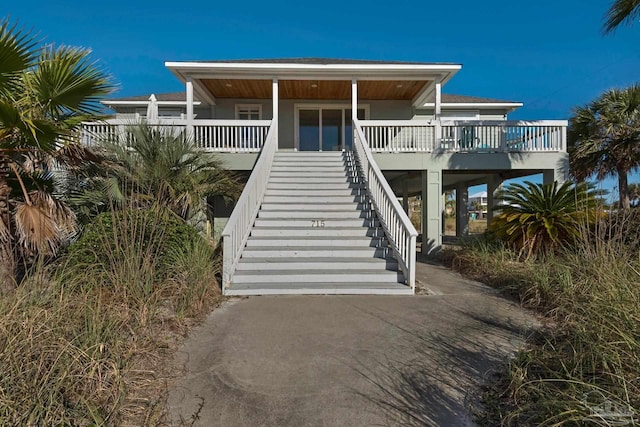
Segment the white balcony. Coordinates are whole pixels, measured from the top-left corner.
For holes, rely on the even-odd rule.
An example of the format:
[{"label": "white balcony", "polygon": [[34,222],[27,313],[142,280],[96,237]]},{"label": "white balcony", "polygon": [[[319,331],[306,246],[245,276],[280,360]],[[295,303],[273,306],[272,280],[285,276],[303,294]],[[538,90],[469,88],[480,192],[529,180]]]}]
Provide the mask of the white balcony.
[{"label": "white balcony", "polygon": [[[466,121],[371,120],[358,120],[365,139],[373,153],[404,153],[408,152],[425,153],[469,153],[566,152],[566,121]],[[264,144],[271,124],[271,120],[194,120],[190,130],[187,120],[179,119],[160,119],[148,124],[178,132],[191,130],[196,142],[201,148],[207,151],[225,153],[260,152]],[[81,133],[81,141],[90,146],[101,140],[110,140],[127,137],[127,127],[136,126],[136,121],[123,119],[112,119],[102,122],[91,122],[83,123]]]},{"label": "white balcony", "polygon": [[566,135],[567,121],[420,121],[416,120],[398,121],[384,121],[362,120],[360,122],[365,138],[373,152],[475,152],[566,152]]},{"label": "white balcony", "polygon": [[[197,145],[205,151],[218,152],[260,152],[264,144],[271,124],[271,120],[194,120],[192,127],[193,136]],[[124,119],[111,119],[103,122],[86,122],[82,124],[80,140],[85,144],[90,145],[103,141],[125,140],[128,134],[127,129],[140,124],[136,121]],[[187,120],[181,119],[161,119],[147,122],[147,125],[178,133],[185,132],[189,129]]]}]

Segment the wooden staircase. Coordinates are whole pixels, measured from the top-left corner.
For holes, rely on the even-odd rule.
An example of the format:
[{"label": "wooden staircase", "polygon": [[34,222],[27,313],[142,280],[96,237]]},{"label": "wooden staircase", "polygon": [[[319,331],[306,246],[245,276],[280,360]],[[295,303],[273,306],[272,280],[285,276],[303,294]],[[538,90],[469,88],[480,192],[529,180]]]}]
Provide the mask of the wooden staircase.
[{"label": "wooden staircase", "polygon": [[226,290],[226,295],[314,294],[413,294],[388,249],[387,240],[364,188],[355,177],[357,172],[351,153],[333,152],[277,152],[275,156],[263,201],[230,285]]}]

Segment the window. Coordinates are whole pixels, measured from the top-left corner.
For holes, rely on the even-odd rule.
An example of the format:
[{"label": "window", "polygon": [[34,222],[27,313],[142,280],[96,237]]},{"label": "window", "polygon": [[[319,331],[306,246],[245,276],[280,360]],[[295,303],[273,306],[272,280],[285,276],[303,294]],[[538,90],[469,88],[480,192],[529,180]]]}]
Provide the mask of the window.
[{"label": "window", "polygon": [[241,120],[261,120],[262,116],[262,105],[258,104],[236,104],[236,119]]}]

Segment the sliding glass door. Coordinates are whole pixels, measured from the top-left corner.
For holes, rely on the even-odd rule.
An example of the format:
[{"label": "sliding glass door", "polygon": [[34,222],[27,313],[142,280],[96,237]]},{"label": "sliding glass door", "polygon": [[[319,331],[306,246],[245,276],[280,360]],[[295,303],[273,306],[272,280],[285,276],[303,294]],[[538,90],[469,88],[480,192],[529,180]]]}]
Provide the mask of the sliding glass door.
[{"label": "sliding glass door", "polygon": [[[298,110],[298,149],[301,151],[334,151],[351,150],[352,146],[352,122],[351,109],[347,108],[325,108],[320,106],[312,108],[302,108]],[[358,119],[365,119],[365,109],[358,109]]]}]

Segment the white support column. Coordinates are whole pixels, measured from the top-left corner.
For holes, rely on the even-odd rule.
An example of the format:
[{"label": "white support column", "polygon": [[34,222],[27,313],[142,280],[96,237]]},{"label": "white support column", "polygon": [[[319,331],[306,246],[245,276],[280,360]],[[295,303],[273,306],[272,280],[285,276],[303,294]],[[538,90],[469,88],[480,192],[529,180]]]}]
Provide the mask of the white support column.
[{"label": "white support column", "polygon": [[496,213],[493,208],[499,204],[498,194],[502,188],[502,179],[497,175],[493,175],[488,178],[487,184],[487,226],[489,226]]},{"label": "white support column", "polygon": [[468,201],[468,189],[467,185],[463,183],[456,184],[456,237],[466,237],[469,233],[469,224]]},{"label": "white support column", "polygon": [[441,117],[441,82],[442,81],[438,80],[435,83],[435,93],[434,114],[434,118],[438,121]]},{"label": "white support column", "polygon": [[352,120],[357,120],[358,98],[358,88],[357,81],[356,79],[352,79]]},{"label": "white support column", "polygon": [[272,82],[272,120],[276,122],[276,126],[274,130],[276,141],[278,141],[278,147],[279,145],[278,133],[279,127],[279,122],[278,118],[279,114],[279,92],[278,79],[274,78]]},{"label": "white support column", "polygon": [[186,83],[186,105],[187,127],[187,135],[193,135],[194,108],[193,83],[192,78],[187,76]]},{"label": "white support column", "polygon": [[554,183],[556,179],[555,174],[556,176],[555,169],[546,169],[544,170],[543,171],[543,184],[545,185],[552,184]]},{"label": "white support column", "polygon": [[435,253],[441,249],[442,241],[442,174],[441,170],[422,170],[422,202],[421,213],[422,219],[421,223],[422,227],[422,253],[425,254]]},{"label": "white support column", "polygon": [[272,119],[276,120],[278,118],[279,110],[279,94],[278,79],[274,77],[272,84]]}]

